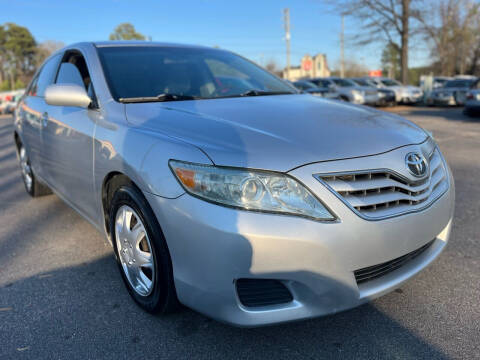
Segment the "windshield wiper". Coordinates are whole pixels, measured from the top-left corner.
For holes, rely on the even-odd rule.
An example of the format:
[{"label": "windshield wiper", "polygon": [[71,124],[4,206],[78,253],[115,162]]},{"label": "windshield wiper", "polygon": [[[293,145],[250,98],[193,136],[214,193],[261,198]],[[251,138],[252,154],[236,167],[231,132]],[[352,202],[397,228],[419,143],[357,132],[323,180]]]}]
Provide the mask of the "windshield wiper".
[{"label": "windshield wiper", "polygon": [[154,102],[178,101],[187,100],[193,100],[197,98],[195,96],[178,94],[164,93],[163,93],[153,97],[139,97],[123,98],[119,98],[118,100],[123,103],[133,103]]},{"label": "windshield wiper", "polygon": [[294,92],[284,91],[265,91],[261,90],[251,89],[252,90],[248,90],[238,95],[238,96],[242,97],[253,96],[259,96],[274,95],[293,94],[294,94]]}]

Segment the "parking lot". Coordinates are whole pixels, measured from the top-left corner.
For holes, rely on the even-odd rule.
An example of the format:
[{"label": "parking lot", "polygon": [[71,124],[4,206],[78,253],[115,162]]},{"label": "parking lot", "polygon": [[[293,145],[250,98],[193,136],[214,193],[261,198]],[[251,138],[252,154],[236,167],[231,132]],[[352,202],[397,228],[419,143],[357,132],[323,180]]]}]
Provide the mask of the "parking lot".
[{"label": "parking lot", "polygon": [[395,107],[389,110],[405,116],[433,133],[453,171],[456,184],[456,212],[452,237],[449,246],[435,263],[399,289],[369,304],[333,316],[271,327],[248,329],[234,328],[214,321],[187,309],[166,317],[157,317],[146,314],[135,305],[125,289],[114,260],[111,247],[93,227],[54,195],[36,199],[30,198],[24,190],[13,144],[11,117],[0,117],[0,359],[45,358],[59,359],[136,358],[266,359],[373,358],[405,359],[480,358],[480,119],[465,118],[460,108]]}]

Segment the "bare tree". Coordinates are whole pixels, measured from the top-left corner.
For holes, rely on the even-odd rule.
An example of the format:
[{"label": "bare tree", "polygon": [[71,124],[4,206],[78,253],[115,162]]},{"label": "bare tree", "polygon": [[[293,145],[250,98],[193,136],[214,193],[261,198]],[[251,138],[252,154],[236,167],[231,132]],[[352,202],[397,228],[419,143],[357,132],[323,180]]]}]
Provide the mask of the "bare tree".
[{"label": "bare tree", "polygon": [[468,72],[473,74],[476,70],[480,55],[480,4],[472,0],[431,0],[431,6],[430,16],[421,17],[425,38],[430,47],[432,58],[434,62],[434,70],[444,75],[449,75],[460,74]]},{"label": "bare tree", "polygon": [[35,62],[37,67],[41,65],[44,61],[47,58],[56,51],[64,47],[66,45],[62,42],[53,40],[48,40],[39,44],[36,50],[36,58]]},{"label": "bare tree", "polygon": [[271,59],[266,63],[265,68],[265,69],[274,74],[281,77],[282,75],[282,71],[275,60],[273,59]]},{"label": "bare tree", "polygon": [[361,29],[355,37],[355,42],[361,45],[365,45],[375,41],[381,41],[385,42],[396,49],[400,55],[400,59],[401,79],[403,83],[408,83],[408,65],[409,43],[411,36],[415,34],[417,30],[418,18],[421,17],[421,0],[332,0],[330,2],[338,12],[343,15],[357,19]]},{"label": "bare tree", "polygon": [[[368,74],[368,69],[365,65],[361,64],[356,61],[352,59],[346,59],[344,62],[344,77],[348,78],[353,77],[360,77],[367,76]],[[340,71],[341,66],[340,61],[335,67],[335,71],[332,71],[332,76],[340,76],[341,74],[341,69]]]}]

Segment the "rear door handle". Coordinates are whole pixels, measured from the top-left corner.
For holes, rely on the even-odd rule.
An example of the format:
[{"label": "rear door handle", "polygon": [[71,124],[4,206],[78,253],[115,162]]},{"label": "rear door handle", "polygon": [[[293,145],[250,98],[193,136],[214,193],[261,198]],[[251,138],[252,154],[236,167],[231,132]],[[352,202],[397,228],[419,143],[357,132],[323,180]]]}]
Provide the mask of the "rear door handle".
[{"label": "rear door handle", "polygon": [[48,124],[48,113],[46,112],[45,111],[42,115],[42,121],[41,119],[43,127],[46,127]]}]

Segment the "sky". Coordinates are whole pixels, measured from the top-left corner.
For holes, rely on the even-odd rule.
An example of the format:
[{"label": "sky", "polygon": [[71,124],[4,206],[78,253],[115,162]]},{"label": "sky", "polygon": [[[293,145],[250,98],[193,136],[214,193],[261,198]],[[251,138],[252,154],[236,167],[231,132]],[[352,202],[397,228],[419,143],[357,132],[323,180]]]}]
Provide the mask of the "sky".
[{"label": "sky", "polygon": [[[338,68],[340,49],[341,18],[329,9],[322,0],[222,0],[139,0],[135,1],[121,0],[85,0],[81,1],[61,0],[0,0],[0,24],[11,22],[27,27],[38,42],[54,40],[69,44],[82,41],[107,40],[109,35],[119,23],[128,22],[132,23],[137,31],[157,41],[216,46],[236,52],[262,65],[273,59],[281,68],[286,64],[286,49],[284,37],[283,8],[290,8],[292,65],[299,65],[301,57],[306,54],[326,53],[330,69]],[[381,44],[359,47],[347,41],[345,48],[345,59],[351,58],[370,69],[380,69]],[[353,20],[345,19],[346,39],[351,38],[358,29]],[[411,67],[426,61],[419,51],[411,53]]]}]

